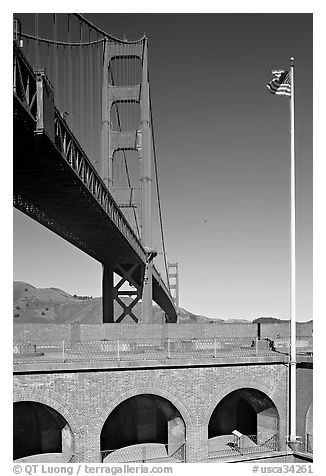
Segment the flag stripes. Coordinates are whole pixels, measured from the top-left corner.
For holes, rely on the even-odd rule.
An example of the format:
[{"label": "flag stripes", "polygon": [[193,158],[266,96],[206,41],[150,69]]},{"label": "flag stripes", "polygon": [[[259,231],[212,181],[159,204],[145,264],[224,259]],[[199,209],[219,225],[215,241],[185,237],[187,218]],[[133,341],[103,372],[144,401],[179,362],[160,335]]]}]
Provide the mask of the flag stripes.
[{"label": "flag stripes", "polygon": [[273,75],[274,73],[274,78],[267,85],[267,87],[272,94],[274,94],[286,96],[291,96],[291,73],[287,71],[283,70],[278,70],[280,71],[272,71]]}]

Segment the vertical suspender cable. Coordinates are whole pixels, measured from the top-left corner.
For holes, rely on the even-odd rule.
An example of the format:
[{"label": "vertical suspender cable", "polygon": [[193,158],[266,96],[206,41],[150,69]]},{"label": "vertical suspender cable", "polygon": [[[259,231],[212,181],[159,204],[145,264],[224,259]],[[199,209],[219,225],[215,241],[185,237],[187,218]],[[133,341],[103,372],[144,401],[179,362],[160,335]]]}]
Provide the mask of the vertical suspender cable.
[{"label": "vertical suspender cable", "polygon": [[[72,47],[68,45],[68,52],[67,57],[68,65],[67,63],[68,69],[68,111],[70,115],[70,125],[73,118],[71,117],[72,113],[72,58],[71,51]],[[68,43],[71,43],[71,14],[68,14]]]},{"label": "vertical suspender cable", "polygon": [[[63,98],[64,112],[69,112],[68,104],[68,100],[67,96],[68,92],[67,88],[68,80],[68,57],[67,59],[68,51],[68,47],[64,45],[63,48]],[[67,31],[67,36],[68,34],[68,29]],[[67,120],[67,115],[66,118]]]},{"label": "vertical suspender cable", "polygon": [[47,45],[46,59],[46,63],[47,75],[49,75],[50,65],[50,44]]},{"label": "vertical suspender cable", "polygon": [[156,154],[155,139],[153,122],[152,111],[152,104],[151,99],[150,88],[149,91],[150,116],[152,135],[152,143],[154,159],[154,163],[156,183],[156,188],[158,201],[159,217],[161,233],[163,252],[165,269],[166,273],[167,284],[171,293],[170,285],[168,277],[168,268],[167,264],[165,244],[163,226],[162,214],[160,196],[159,183],[158,176],[157,159]]},{"label": "vertical suspender cable", "polygon": [[[80,137],[81,133],[80,123],[81,123],[80,99],[80,67],[79,63],[80,59],[80,52],[79,54],[80,45],[75,48],[76,53],[75,54],[75,74],[74,83],[76,91],[75,100],[76,101],[75,105],[76,113],[76,123],[78,138]],[[80,35],[80,23],[79,25],[79,37]]]},{"label": "vertical suspender cable", "polygon": [[[93,119],[93,113],[95,101],[95,98],[93,86],[93,47],[90,47],[89,67],[90,69],[90,82],[89,86],[90,102],[90,109],[89,113],[91,124],[90,133],[91,131],[90,141],[90,145],[91,155],[93,163],[97,159],[95,158],[94,141],[95,143],[94,138],[95,129],[96,125],[94,120]],[[89,40],[91,40],[91,36],[90,35]],[[91,30],[88,31],[91,32]]]},{"label": "vertical suspender cable", "polygon": [[[97,104],[97,120],[100,125],[101,123],[101,115],[102,93],[102,88],[101,86],[103,73],[102,52],[101,50],[105,48],[105,41],[102,42],[101,48],[97,42],[96,51],[96,57],[95,78],[96,76],[95,83],[95,92],[97,92],[98,103]],[[101,150],[99,146],[101,143],[99,135],[96,142],[97,144],[97,161],[98,171],[101,172]],[[98,33],[96,33],[96,38],[98,42]]]},{"label": "vertical suspender cable", "polygon": [[84,50],[85,52],[85,74],[84,95],[83,93],[84,99],[84,103],[85,113],[84,117],[85,137],[85,148],[87,152],[88,157],[89,155],[89,135],[90,131],[89,130],[90,126],[89,121],[89,103],[90,99],[89,84],[89,46],[85,46]]},{"label": "vertical suspender cable", "polygon": [[[53,51],[53,58],[54,78],[54,85],[56,96],[56,101],[55,101],[58,107],[59,107],[59,101],[60,95],[59,91],[58,78],[57,51],[57,46],[58,45],[54,44]],[[53,14],[53,33],[54,41],[57,41],[57,29],[56,14]]]},{"label": "vertical suspender cable", "polygon": [[63,111],[61,112],[65,113],[67,110],[66,93],[67,95],[66,80],[67,82],[66,76],[67,78],[66,63],[66,47],[64,44],[62,54],[62,80],[60,80],[60,81],[62,88],[62,103]]},{"label": "vertical suspender cable", "polygon": [[[83,124],[84,128],[83,132],[84,142],[84,148],[88,155],[88,145],[89,147],[88,138],[89,133],[88,128],[88,103],[89,99],[88,82],[88,46],[86,45],[83,49],[84,72],[83,79],[84,79],[83,86]],[[87,34],[86,37],[87,39]]]},{"label": "vertical suspender cable", "polygon": [[[93,151],[91,146],[92,128],[94,127],[90,121],[91,116],[90,111],[91,113],[91,104],[93,100],[92,96],[90,76],[91,72],[91,60],[90,62],[91,54],[91,46],[89,45],[87,48],[87,88],[86,92],[87,98],[87,125],[86,129],[87,135],[87,146],[88,154],[92,159],[93,155]],[[88,39],[90,44],[91,39],[91,31],[89,27],[88,32]]]},{"label": "vertical suspender cable", "polygon": [[[96,97],[96,101],[94,104],[93,112],[94,116],[94,124],[98,125],[99,116],[99,112],[101,108],[101,90],[98,86],[98,76],[100,76],[99,71],[99,60],[98,62],[99,53],[98,32],[96,36],[97,41],[94,58],[95,58],[94,73],[94,96]],[[98,145],[100,142],[99,138],[97,135],[95,129],[94,134],[94,148],[96,148],[96,155],[97,169],[99,172],[100,158],[100,154],[98,149]]]},{"label": "vertical suspender cable", "polygon": [[[79,69],[79,76],[80,88],[79,92],[80,94],[79,98],[80,106],[80,132],[79,139],[81,142],[83,146],[84,144],[84,140],[83,142],[84,134],[84,97],[83,84],[84,86],[83,75],[84,71],[83,70],[83,52],[81,44],[79,47],[79,62],[80,60]],[[82,23],[80,20],[80,43],[82,43]]]},{"label": "vertical suspender cable", "polygon": [[[39,42],[36,38],[35,43],[35,59],[34,57],[35,65],[36,70],[39,66]],[[35,24],[35,37],[38,38],[39,34],[39,20],[37,12],[34,16]]]},{"label": "vertical suspender cable", "polygon": [[74,47],[73,49],[74,53],[74,64],[73,79],[74,89],[73,87],[74,94],[73,98],[74,98],[74,110],[75,122],[74,120],[75,126],[75,132],[78,138],[79,134],[80,124],[79,103],[79,84],[78,77],[79,73],[78,66],[78,47]]}]

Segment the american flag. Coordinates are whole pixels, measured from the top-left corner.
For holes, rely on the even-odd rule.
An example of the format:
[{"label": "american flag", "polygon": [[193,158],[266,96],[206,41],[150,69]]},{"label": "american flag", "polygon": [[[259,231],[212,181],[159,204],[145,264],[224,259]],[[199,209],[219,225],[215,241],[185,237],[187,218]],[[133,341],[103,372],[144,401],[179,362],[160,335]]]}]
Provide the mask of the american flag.
[{"label": "american flag", "polygon": [[274,74],[274,78],[267,85],[267,87],[272,94],[274,94],[286,96],[291,96],[291,73],[287,71],[283,70],[273,70],[272,73]]}]

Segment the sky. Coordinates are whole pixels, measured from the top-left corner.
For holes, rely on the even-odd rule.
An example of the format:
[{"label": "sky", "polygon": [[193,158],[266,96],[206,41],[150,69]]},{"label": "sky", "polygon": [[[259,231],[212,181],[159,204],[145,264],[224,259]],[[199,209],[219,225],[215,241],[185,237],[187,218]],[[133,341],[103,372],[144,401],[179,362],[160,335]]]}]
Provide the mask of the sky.
[{"label": "sky", "polygon": [[[313,172],[312,127],[313,31],[311,14],[224,14],[220,13],[200,14],[88,14],[84,16],[112,36],[134,40],[146,33],[149,44],[149,69],[165,239],[168,259],[179,264],[180,306],[194,313],[209,317],[253,319],[262,316],[289,319],[289,219],[290,167],[290,119],[288,98],[271,95],[265,86],[272,78],[271,69],[288,68],[290,57],[295,56],[296,172],[297,196],[297,321],[312,319],[312,176]],[[57,287],[73,294],[98,296],[101,292],[101,265],[18,211],[14,210],[13,247],[14,255],[13,278],[40,287]]]}]

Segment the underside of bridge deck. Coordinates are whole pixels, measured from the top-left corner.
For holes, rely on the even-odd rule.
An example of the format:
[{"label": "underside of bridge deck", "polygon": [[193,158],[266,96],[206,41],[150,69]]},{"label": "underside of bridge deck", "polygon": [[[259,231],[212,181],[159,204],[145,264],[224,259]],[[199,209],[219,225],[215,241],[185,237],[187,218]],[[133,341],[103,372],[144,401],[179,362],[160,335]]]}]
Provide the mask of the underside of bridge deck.
[{"label": "underside of bridge deck", "polygon": [[[113,205],[116,221],[112,220],[102,205],[85,185],[80,177],[58,148],[51,138],[44,132],[40,134],[35,134],[35,122],[20,100],[14,95],[14,206],[21,211],[56,233],[119,275],[123,277],[124,269],[128,270],[133,266],[133,279],[138,288],[142,287],[142,282],[146,256],[141,244],[132,238],[132,233],[126,234],[127,226],[115,203]],[[176,313],[172,301],[157,271],[153,271],[153,299],[166,313],[170,322],[176,321]],[[113,322],[113,316],[103,319],[107,322]],[[121,227],[116,225],[121,223]]]}]

